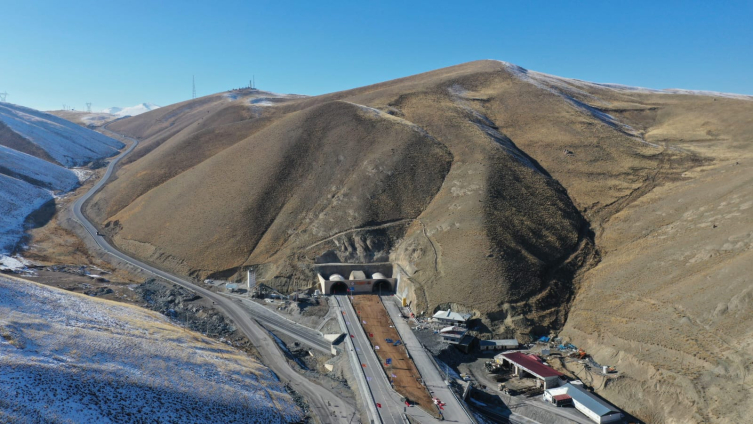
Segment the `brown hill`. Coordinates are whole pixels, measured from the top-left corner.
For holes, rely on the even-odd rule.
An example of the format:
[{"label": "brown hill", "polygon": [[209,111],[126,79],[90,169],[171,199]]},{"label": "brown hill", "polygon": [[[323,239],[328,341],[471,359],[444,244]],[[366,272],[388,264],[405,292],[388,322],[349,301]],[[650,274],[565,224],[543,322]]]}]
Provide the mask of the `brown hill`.
[{"label": "brown hill", "polygon": [[119,247],[163,267],[200,278],[237,275],[244,266],[256,265],[260,279],[283,290],[313,285],[316,262],[394,262],[409,275],[404,286],[416,310],[430,312],[447,305],[473,312],[497,335],[534,334],[560,329],[576,344],[586,347],[600,360],[625,370],[623,374],[600,391],[640,417],[722,421],[725,415],[750,413],[750,383],[744,379],[751,364],[751,297],[749,292],[750,256],[749,165],[753,104],[748,97],[660,92],[588,83],[540,74],[498,61],[479,61],[347,91],[309,98],[283,97],[256,91],[232,92],[181,103],[111,124],[109,128],[144,140],[113,181],[88,204],[88,210]]}]

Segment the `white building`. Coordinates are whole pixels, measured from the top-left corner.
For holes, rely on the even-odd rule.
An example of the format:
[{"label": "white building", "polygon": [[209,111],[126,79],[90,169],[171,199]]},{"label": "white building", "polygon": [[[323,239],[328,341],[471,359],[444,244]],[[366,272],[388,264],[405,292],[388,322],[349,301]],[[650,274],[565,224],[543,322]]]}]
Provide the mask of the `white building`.
[{"label": "white building", "polygon": [[452,312],[450,309],[446,311],[439,311],[433,315],[433,318],[440,323],[445,325],[465,327],[467,321],[471,316],[471,314],[461,314],[456,312]]},{"label": "white building", "polygon": [[545,390],[543,397],[545,401],[559,405],[566,404],[571,401],[575,408],[582,413],[595,422],[600,424],[609,423],[621,422],[623,415],[619,410],[607,402],[588,391],[583,387],[581,382],[571,382],[555,388]]}]

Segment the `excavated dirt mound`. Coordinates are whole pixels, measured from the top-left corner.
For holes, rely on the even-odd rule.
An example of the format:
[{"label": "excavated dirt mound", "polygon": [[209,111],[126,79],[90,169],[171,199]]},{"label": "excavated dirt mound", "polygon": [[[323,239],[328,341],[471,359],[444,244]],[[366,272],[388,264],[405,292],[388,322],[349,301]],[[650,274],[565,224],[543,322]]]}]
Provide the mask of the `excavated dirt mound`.
[{"label": "excavated dirt mound", "polygon": [[[432,415],[439,418],[439,412],[422,380],[417,368],[410,357],[404,345],[394,346],[394,342],[402,340],[394,326],[383,304],[377,295],[359,295],[353,297],[352,303],[361,321],[361,325],[368,336],[371,344],[382,365],[385,374],[392,384],[394,389],[411,402],[418,405]],[[391,358],[391,365],[385,362]],[[392,344],[386,340],[393,340]]]}]

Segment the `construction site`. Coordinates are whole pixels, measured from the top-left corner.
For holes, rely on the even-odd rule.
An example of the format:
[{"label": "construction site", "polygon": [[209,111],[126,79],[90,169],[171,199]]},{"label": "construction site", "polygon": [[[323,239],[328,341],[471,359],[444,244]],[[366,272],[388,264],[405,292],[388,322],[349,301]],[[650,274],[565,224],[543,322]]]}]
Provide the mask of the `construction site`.
[{"label": "construction site", "polygon": [[422,378],[399,335],[380,297],[376,295],[360,295],[352,297],[352,303],[361,321],[361,325],[368,336],[373,348],[381,363],[383,369],[395,390],[406,399],[407,404],[416,405],[422,408],[433,416],[439,417],[438,408],[424,383]]}]

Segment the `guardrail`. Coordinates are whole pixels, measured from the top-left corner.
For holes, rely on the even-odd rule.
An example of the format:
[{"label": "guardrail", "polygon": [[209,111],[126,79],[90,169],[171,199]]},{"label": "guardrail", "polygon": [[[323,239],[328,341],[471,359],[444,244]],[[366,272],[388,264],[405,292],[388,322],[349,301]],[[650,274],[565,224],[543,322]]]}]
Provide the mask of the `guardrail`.
[{"label": "guardrail", "polygon": [[[454,390],[448,385],[449,390],[461,406],[464,412],[473,424],[478,424],[478,421],[473,416],[468,409],[466,403],[458,397]],[[439,372],[442,376],[442,372],[441,368],[432,354],[428,352],[428,355],[432,362]],[[449,375],[446,375],[446,380],[444,381],[449,381]],[[422,349],[427,350],[423,346],[422,344]]]},{"label": "guardrail", "polygon": [[349,344],[350,349],[348,350],[351,366],[354,376],[357,380],[363,394],[364,400],[367,404],[367,411],[372,423],[382,423],[381,417],[376,409],[375,402],[371,390],[366,381],[366,377],[363,368],[357,366],[360,362],[357,356],[352,339],[348,336],[349,332],[346,324],[341,312],[343,306],[339,304],[340,300],[333,296],[332,298],[332,306],[337,306],[340,311],[336,313],[341,330],[346,334],[345,338]]}]

